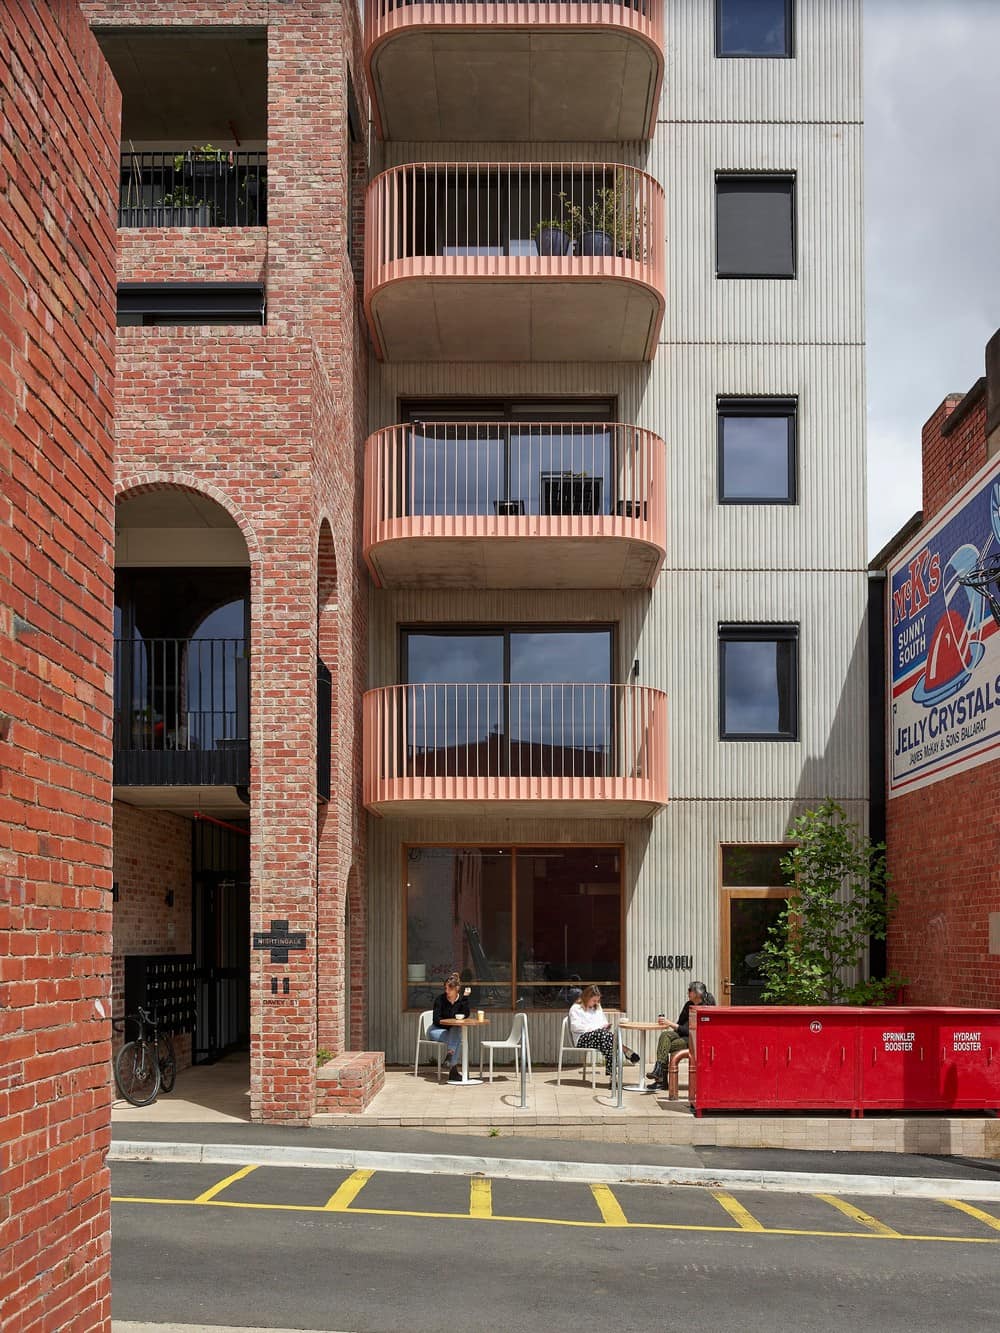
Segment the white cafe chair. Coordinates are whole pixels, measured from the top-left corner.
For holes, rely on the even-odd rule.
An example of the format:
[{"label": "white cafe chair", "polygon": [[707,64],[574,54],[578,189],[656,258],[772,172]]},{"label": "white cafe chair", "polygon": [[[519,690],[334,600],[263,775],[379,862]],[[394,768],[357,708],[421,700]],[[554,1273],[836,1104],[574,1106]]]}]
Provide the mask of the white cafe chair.
[{"label": "white cafe chair", "polygon": [[582,1074],[585,1082],[588,1066],[591,1072],[592,1089],[596,1089],[597,1070],[599,1061],[603,1062],[603,1058],[597,1049],[589,1047],[577,1047],[574,1043],[569,1027],[569,1018],[564,1017],[562,1024],[557,1074],[557,1086],[560,1085],[564,1059],[564,1055],[572,1054],[577,1057],[583,1057]]},{"label": "white cafe chair", "polygon": [[414,1074],[416,1078],[419,1074],[420,1054],[421,1046],[429,1047],[433,1051],[437,1064],[437,1077],[440,1084],[442,1071],[442,1062],[447,1052],[446,1044],[428,1037],[427,1034],[433,1019],[433,1008],[419,1014],[416,1044]]},{"label": "white cafe chair", "polygon": [[526,1059],[526,1070],[528,1078],[532,1078],[532,1070],[527,1019],[525,1013],[516,1013],[514,1017],[510,1032],[506,1039],[486,1040],[480,1041],[480,1077],[482,1077],[484,1052],[489,1050],[489,1080],[492,1084],[494,1072],[494,1051],[509,1049],[514,1051],[515,1075],[520,1074],[520,1063],[519,1052],[523,1033]]}]

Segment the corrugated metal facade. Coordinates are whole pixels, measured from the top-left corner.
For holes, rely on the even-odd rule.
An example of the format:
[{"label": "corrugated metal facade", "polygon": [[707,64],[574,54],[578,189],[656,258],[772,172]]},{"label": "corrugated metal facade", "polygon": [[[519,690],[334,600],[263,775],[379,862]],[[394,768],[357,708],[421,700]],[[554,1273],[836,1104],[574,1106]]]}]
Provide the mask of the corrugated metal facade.
[{"label": "corrugated metal facade", "polygon": [[[635,1017],[676,1010],[683,999],[685,976],[646,971],[648,954],[692,953],[695,974],[719,991],[719,844],[780,841],[793,812],[825,796],[837,797],[861,823],[867,820],[866,542],[862,253],[861,0],[798,0],[794,60],[715,60],[714,5],[707,0],[672,0],[667,9],[666,76],[660,123],[651,145],[385,144],[384,166],[407,161],[617,161],[638,165],[664,183],[667,201],[667,309],[658,353],[651,365],[382,365],[372,368],[371,429],[395,423],[401,397],[602,395],[618,397],[618,419],[656,430],[667,443],[668,517],[666,566],[651,594],[508,592],[376,592],[372,595],[370,685],[391,684],[399,677],[399,626],[424,622],[614,622],[621,680],[638,657],[641,682],[669,693],[671,805],[652,821],[534,821],[372,820],[369,859],[370,943],[369,1043],[397,1061],[412,1058],[414,1018],[402,1018],[402,844],[407,841],[611,841],[625,846],[627,1003]],[[799,624],[800,738],[795,742],[719,742],[717,625],[727,621],[792,622]],[[795,281],[718,281],[714,275],[714,176],[718,170],[795,172],[797,275]],[[798,396],[798,504],[787,506],[717,504],[716,397],[741,394]],[[531,1018],[536,1056],[553,1059],[561,1013]]]}]

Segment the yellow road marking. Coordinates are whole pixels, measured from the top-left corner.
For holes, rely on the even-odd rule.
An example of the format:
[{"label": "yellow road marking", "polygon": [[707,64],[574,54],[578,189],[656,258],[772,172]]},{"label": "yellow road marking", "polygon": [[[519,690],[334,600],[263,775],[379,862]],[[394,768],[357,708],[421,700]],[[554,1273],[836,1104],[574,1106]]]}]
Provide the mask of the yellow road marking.
[{"label": "yellow road marking", "polygon": [[723,1191],[711,1191],[713,1196],[733,1219],[737,1222],[741,1230],[755,1232],[762,1232],[766,1229],[751,1213],[730,1194]]},{"label": "yellow road marking", "polygon": [[330,1198],[325,1206],[325,1211],[345,1212],[374,1173],[374,1170],[355,1170],[338,1188]]},{"label": "yellow road marking", "polygon": [[470,1178],[470,1203],[469,1216],[476,1218],[492,1218],[492,1193],[491,1182],[488,1178]]},{"label": "yellow road marking", "polygon": [[230,1185],[245,1177],[258,1168],[256,1165],[248,1165],[228,1176],[195,1198],[193,1203],[206,1203],[215,1199],[217,1195]]},{"label": "yellow road marking", "polygon": [[[888,1239],[918,1242],[1000,1246],[1000,1240],[992,1237],[964,1237],[929,1235],[916,1235],[894,1232],[884,1236],[866,1230],[861,1232],[761,1227],[759,1234],[773,1236],[874,1240]],[[469,1213],[434,1212],[356,1207],[349,1209],[350,1216],[381,1216],[469,1222]],[[324,1205],[309,1205],[254,1203],[213,1199],[206,1206],[214,1208],[241,1209],[323,1214],[332,1211]],[[658,1231],[739,1234],[745,1231],[743,1227],[694,1224],[625,1222],[627,1229]],[[524,1223],[565,1227],[606,1228],[607,1222],[592,1220],[578,1221],[574,1220],[501,1215],[493,1214],[487,1221],[507,1223]],[[112,1196],[112,1203],[193,1207],[198,1201],[136,1196]]]},{"label": "yellow road marking", "polygon": [[961,1211],[983,1223],[995,1230],[1000,1231],[1000,1218],[963,1201],[951,1199],[941,1199],[940,1202]]},{"label": "yellow road marking", "polygon": [[878,1236],[896,1238],[900,1236],[899,1232],[847,1202],[835,1196],[826,1194],[816,1194],[816,1198],[827,1203],[841,1212],[850,1219],[868,1228]]},{"label": "yellow road marking", "polygon": [[605,1224],[611,1226],[621,1227],[629,1224],[622,1208],[609,1186],[602,1184],[592,1184],[590,1187]]}]

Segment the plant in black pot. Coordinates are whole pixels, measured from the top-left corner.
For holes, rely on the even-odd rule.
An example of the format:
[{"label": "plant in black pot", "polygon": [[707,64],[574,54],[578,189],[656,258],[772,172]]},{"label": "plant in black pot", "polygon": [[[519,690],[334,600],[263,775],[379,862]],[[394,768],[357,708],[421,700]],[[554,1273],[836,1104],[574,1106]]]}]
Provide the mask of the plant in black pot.
[{"label": "plant in black pot", "polygon": [[531,236],[536,244],[540,256],[560,256],[568,254],[571,237],[567,223],[562,219],[546,219],[538,222],[532,229]]},{"label": "plant in black pot", "polygon": [[640,210],[630,178],[620,171],[615,173],[614,182],[596,190],[592,201],[585,206],[574,201],[568,201],[564,193],[559,196],[578,253],[584,256],[604,256],[639,257],[641,253]]},{"label": "plant in black pot", "polygon": [[231,197],[235,208],[236,182],[233,154],[230,150],[218,148],[208,142],[175,154],[173,158],[173,176],[170,193],[194,196],[194,207],[209,207],[212,219],[183,225],[211,225],[215,218],[226,219],[229,211],[227,204]]},{"label": "plant in black pot", "polygon": [[161,198],[162,210],[153,210],[162,212],[162,218],[154,219],[154,223],[166,226],[203,227],[212,226],[214,211],[212,206],[207,200],[197,197],[194,192],[185,186],[177,186],[173,190],[166,192]]}]

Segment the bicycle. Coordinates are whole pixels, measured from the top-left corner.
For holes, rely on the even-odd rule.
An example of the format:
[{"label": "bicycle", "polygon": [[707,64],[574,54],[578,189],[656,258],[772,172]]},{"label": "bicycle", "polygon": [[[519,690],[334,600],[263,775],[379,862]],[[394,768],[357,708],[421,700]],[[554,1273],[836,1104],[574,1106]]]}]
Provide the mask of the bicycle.
[{"label": "bicycle", "polygon": [[116,1028],[123,1031],[126,1024],[133,1021],[138,1027],[138,1037],[123,1044],[114,1061],[114,1074],[116,1085],[121,1096],[131,1104],[138,1107],[148,1105],[155,1101],[160,1091],[168,1093],[172,1090],[176,1076],[176,1061],[172,1041],[169,1035],[160,1033],[156,1017],[140,1007],[136,1014],[127,1015]]}]

